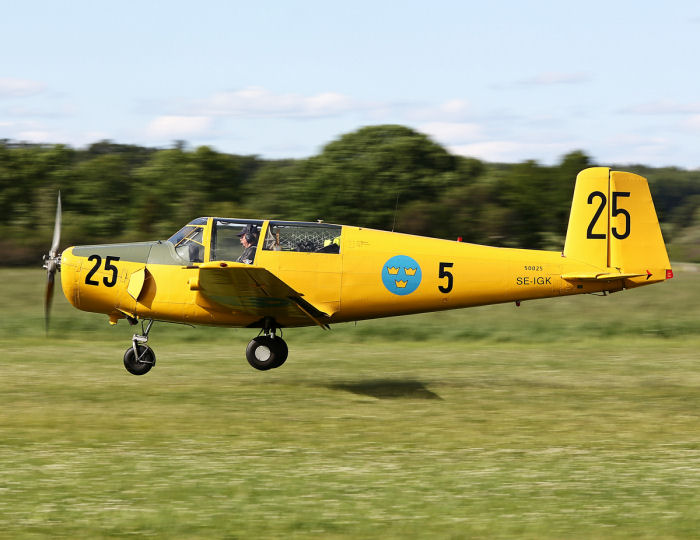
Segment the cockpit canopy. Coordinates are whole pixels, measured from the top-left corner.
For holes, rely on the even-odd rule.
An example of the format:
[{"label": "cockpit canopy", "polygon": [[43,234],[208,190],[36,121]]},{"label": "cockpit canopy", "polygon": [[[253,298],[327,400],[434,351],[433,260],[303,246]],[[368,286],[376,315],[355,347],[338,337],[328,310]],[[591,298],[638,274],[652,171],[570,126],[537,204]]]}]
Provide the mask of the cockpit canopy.
[{"label": "cockpit canopy", "polygon": [[270,221],[264,238],[260,237],[264,222],[260,220],[248,220],[224,218],[211,218],[201,217],[192,221],[168,239],[173,245],[177,256],[187,263],[204,263],[206,253],[205,244],[206,228],[211,222],[209,260],[237,261],[245,249],[241,242],[241,236],[245,237],[249,245],[256,246],[261,245],[261,249],[267,251],[324,253],[340,253],[342,226],[318,223]]}]

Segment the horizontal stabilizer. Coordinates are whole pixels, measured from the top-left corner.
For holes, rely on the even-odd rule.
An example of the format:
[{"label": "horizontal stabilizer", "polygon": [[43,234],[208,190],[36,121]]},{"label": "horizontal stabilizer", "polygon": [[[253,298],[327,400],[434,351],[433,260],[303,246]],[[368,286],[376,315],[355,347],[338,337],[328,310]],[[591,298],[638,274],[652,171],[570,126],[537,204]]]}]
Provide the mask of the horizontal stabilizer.
[{"label": "horizontal stabilizer", "polygon": [[592,273],[590,274],[564,274],[560,277],[568,281],[610,281],[644,276],[646,274],[633,274],[611,273]]}]

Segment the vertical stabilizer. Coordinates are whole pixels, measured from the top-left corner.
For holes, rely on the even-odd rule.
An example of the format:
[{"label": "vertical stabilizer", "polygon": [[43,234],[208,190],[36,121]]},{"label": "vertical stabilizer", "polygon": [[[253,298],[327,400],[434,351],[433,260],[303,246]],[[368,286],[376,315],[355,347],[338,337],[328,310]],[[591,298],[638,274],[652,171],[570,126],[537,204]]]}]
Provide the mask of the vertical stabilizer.
[{"label": "vertical stabilizer", "polygon": [[608,268],[608,245],[607,234],[609,218],[607,208],[607,202],[609,187],[610,169],[602,167],[584,169],[577,175],[564,250],[565,257],[582,261],[601,268]]},{"label": "vertical stabilizer", "polygon": [[625,274],[627,287],[660,281],[672,276],[671,268],[646,178],[627,172],[611,171],[607,168],[598,167],[584,170],[577,177],[563,256],[596,266],[607,272]]}]

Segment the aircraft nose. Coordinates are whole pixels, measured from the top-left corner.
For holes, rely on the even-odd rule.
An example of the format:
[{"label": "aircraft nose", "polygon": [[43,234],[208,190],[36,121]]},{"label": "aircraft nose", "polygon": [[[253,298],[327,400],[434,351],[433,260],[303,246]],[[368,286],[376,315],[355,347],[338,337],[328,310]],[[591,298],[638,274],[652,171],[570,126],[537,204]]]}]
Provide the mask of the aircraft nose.
[{"label": "aircraft nose", "polygon": [[61,283],[64,294],[67,299],[74,307],[79,308],[79,291],[78,276],[80,269],[80,262],[78,258],[73,255],[73,247],[69,247],[62,252],[61,257],[61,268],[60,272],[61,278]]}]

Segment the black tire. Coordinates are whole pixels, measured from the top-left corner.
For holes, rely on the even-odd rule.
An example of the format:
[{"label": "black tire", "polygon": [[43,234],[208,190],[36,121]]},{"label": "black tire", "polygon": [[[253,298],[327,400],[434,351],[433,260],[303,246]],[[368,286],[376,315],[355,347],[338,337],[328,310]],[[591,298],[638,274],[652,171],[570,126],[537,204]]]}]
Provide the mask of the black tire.
[{"label": "black tire", "polygon": [[273,368],[277,368],[284,364],[287,359],[288,355],[288,347],[286,343],[282,338],[276,337],[273,343],[277,350],[275,354],[276,359]]},{"label": "black tire", "polygon": [[285,341],[278,337],[273,338],[269,336],[258,336],[249,342],[246,351],[246,358],[249,364],[256,369],[263,371],[279,367],[286,361],[288,354],[288,348]]},{"label": "black tire", "polygon": [[143,375],[150,371],[155,364],[156,360],[155,355],[152,349],[146,345],[137,345],[139,359],[135,356],[133,347],[129,347],[125,352],[124,357],[124,366],[128,372],[134,375]]}]

